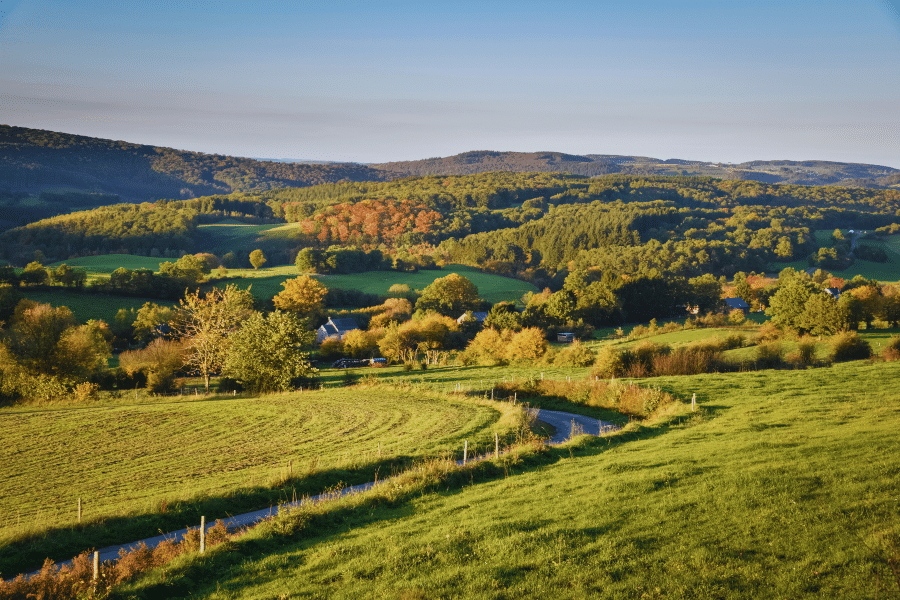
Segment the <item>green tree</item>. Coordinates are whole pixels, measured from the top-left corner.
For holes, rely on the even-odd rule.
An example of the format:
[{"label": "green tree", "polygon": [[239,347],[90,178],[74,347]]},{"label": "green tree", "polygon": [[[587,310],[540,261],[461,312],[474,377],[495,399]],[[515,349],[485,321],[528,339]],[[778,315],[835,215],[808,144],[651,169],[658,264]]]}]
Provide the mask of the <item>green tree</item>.
[{"label": "green tree", "polygon": [[798,318],[797,325],[799,329],[804,330],[815,336],[824,335],[832,335],[847,327],[849,315],[845,307],[827,293],[822,292],[812,294],[806,302],[803,311]]},{"label": "green tree", "polygon": [[308,353],[300,351],[305,347],[311,345],[315,338],[314,334],[292,314],[277,310],[264,316],[260,313],[255,313],[243,323],[239,331],[232,336],[232,340],[223,369],[224,374],[238,381],[246,388],[257,393],[292,390],[294,380],[318,372],[310,364]]},{"label": "green tree", "polygon": [[267,261],[267,259],[261,249],[256,249],[250,253],[249,258],[250,262],[254,269],[257,269],[263,266]]},{"label": "green tree", "polygon": [[47,271],[43,265],[39,262],[35,261],[28,264],[20,275],[20,279],[23,284],[30,285],[40,285],[46,283],[49,278]]},{"label": "green tree", "polygon": [[716,310],[722,301],[722,285],[712,274],[705,274],[688,280],[688,299],[687,303],[697,307],[699,314],[704,314]]},{"label": "green tree", "polygon": [[771,316],[775,324],[794,329],[801,328],[800,319],[805,309],[806,303],[812,295],[816,294],[820,291],[815,284],[804,274],[796,274],[786,276],[776,292],[770,299],[766,314]]},{"label": "green tree", "polygon": [[145,342],[161,331],[175,316],[176,312],[172,307],[160,306],[155,303],[147,302],[138,310],[132,324],[133,334],[136,339]]},{"label": "green tree", "polygon": [[415,310],[425,312],[432,310],[446,316],[457,317],[470,310],[478,310],[482,304],[477,287],[467,278],[456,273],[452,273],[445,277],[436,279],[433,283],[425,288],[416,303]]}]

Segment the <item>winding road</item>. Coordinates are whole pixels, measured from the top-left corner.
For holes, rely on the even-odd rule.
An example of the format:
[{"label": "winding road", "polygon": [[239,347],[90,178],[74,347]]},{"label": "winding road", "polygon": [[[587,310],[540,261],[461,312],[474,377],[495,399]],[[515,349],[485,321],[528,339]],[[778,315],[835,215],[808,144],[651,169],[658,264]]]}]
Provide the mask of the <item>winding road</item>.
[{"label": "winding road", "polygon": [[[547,443],[551,445],[559,444],[569,439],[573,433],[582,433],[596,436],[603,432],[618,430],[618,425],[588,417],[564,412],[539,409],[532,409],[535,413],[538,420],[551,426],[556,430]],[[120,545],[109,546],[98,550],[100,562],[118,559],[121,550],[129,551],[143,542],[150,550],[167,539],[181,540],[188,531],[186,528],[157,536]],[[233,516],[223,520],[229,530],[250,526],[277,514],[280,510],[292,508],[299,504],[300,501]],[[374,486],[375,481],[344,488],[337,494],[340,496],[362,492]],[[321,499],[322,495],[309,498],[314,501]]]}]

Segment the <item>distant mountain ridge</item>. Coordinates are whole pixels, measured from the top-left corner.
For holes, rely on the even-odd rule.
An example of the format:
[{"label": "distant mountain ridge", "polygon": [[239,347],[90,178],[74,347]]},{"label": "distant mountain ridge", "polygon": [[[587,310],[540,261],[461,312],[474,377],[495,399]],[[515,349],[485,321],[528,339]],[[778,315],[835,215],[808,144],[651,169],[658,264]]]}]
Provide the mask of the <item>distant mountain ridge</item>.
[{"label": "distant mountain ridge", "polygon": [[900,186],[900,169],[877,165],[823,161],[756,160],[737,164],[707,162],[673,158],[664,160],[648,157],[598,154],[576,155],[554,152],[529,152],[474,151],[443,158],[370,164],[370,166],[409,176],[426,175],[464,175],[489,171],[544,172],[567,172],[574,175],[595,176],[616,173],[635,175],[691,175],[797,185],[840,185],[852,187],[884,188]]},{"label": "distant mountain ridge", "polygon": [[302,187],[338,182],[389,181],[403,177],[427,175],[463,175],[494,171],[531,172],[561,172],[590,177],[619,173],[633,175],[693,175],[771,183],[879,188],[900,187],[900,170],[885,166],[822,161],[751,161],[738,164],[716,163],[673,158],[664,160],[649,157],[596,154],[579,155],[553,151],[538,152],[472,151],[453,156],[374,164],[319,162],[292,162],[288,159],[264,160],[194,152],[0,124],[0,199],[65,191],[96,194],[99,204],[115,201],[139,202],[160,199],[183,199],[236,192],[264,192],[275,188]]},{"label": "distant mountain ridge", "polygon": [[174,199],[235,192],[253,192],[285,187],[300,187],[343,181],[384,181],[396,177],[384,171],[358,164],[312,164],[264,161],[223,155],[209,154],[5,125],[0,125],[0,191],[36,193],[49,188],[72,188],[83,191],[117,195],[127,201],[145,201],[163,198]]}]

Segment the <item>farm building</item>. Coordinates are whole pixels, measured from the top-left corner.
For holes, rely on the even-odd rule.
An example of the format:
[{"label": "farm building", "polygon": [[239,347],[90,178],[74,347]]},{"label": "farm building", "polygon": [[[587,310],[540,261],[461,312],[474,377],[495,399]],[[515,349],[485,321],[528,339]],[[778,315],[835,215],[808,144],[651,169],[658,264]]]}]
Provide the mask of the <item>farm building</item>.
[{"label": "farm building", "polygon": [[727,298],[722,301],[722,309],[724,313],[729,313],[733,310],[740,310],[744,312],[744,314],[749,314],[750,310],[750,306],[741,298]]},{"label": "farm building", "polygon": [[321,344],[325,339],[332,338],[343,339],[344,335],[350,331],[360,329],[354,318],[341,318],[335,319],[329,318],[327,323],[318,328],[316,336],[316,343]]}]

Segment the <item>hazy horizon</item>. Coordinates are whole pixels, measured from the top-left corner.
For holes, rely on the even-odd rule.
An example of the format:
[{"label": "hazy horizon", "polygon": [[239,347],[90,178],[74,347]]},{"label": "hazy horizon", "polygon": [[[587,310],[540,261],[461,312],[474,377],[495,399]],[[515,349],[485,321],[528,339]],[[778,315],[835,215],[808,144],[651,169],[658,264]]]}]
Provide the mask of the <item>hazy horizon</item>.
[{"label": "hazy horizon", "polygon": [[763,2],[651,1],[632,3],[565,1],[549,6],[539,2],[455,3],[436,7],[401,1],[375,3],[205,2],[138,2],[20,0],[3,2],[0,27],[0,123],[211,153],[296,160],[374,163],[448,156],[472,150],[627,155],[738,163],[754,160],[828,160],[900,167],[900,0]]}]

